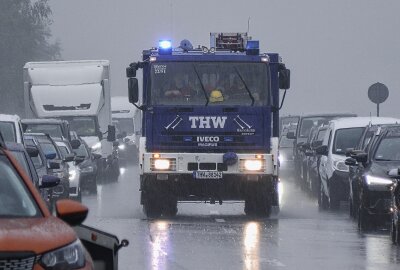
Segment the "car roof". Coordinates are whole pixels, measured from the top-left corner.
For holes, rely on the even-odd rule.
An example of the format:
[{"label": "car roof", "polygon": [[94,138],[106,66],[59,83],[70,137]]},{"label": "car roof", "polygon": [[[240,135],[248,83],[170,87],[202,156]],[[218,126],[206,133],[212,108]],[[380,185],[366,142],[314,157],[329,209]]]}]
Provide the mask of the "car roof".
[{"label": "car roof", "polygon": [[23,119],[20,121],[24,124],[56,124],[67,123],[68,121],[60,119],[47,118],[45,119]]},{"label": "car roof", "polygon": [[318,117],[341,117],[339,116],[348,117],[356,117],[357,115],[353,113],[315,113],[311,114],[305,114],[301,116],[301,119],[305,118]]},{"label": "car roof", "polygon": [[0,122],[19,122],[21,120],[19,116],[17,115],[4,114],[0,114]]},{"label": "car roof", "polygon": [[347,128],[358,127],[365,127],[371,124],[373,125],[386,124],[391,124],[400,123],[400,119],[393,118],[387,117],[351,117],[349,118],[341,118],[333,120],[330,121],[330,125],[335,129]]}]

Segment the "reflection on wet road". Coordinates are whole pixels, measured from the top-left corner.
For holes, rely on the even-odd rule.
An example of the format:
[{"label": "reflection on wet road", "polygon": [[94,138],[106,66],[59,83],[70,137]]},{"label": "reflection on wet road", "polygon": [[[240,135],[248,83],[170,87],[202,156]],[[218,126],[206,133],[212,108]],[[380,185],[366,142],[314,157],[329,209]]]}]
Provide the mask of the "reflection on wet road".
[{"label": "reflection on wet road", "polygon": [[243,214],[243,203],[217,205],[180,203],[178,216],[173,219],[146,220],[139,203],[139,180],[137,167],[127,167],[117,183],[98,185],[98,196],[84,196],[83,201],[91,209],[86,223],[116,234],[120,238],[127,238],[130,242],[130,246],[120,251],[120,269],[243,269],[247,270],[276,269],[400,269],[400,248],[392,245],[387,231],[362,234],[358,232],[357,224],[349,219],[345,205],[340,212],[319,212],[316,200],[310,198],[296,187],[292,179],[283,179],[280,187],[281,199],[281,212],[266,219],[250,219]]}]

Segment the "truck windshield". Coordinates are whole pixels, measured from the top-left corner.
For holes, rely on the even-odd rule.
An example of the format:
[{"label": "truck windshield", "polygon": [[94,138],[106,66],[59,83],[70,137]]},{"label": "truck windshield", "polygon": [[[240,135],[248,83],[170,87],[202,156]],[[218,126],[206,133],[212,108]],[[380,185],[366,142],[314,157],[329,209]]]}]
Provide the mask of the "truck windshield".
[{"label": "truck windshield", "polygon": [[116,127],[119,132],[119,133],[126,132],[128,136],[129,135],[132,135],[134,132],[133,118],[113,118],[113,122],[114,122]]},{"label": "truck windshield", "polygon": [[58,124],[36,124],[30,123],[32,124],[26,124],[26,127],[25,132],[28,133],[44,133],[50,135],[50,137],[57,138],[62,138],[63,136],[62,130],[60,125]]},{"label": "truck windshield", "polygon": [[69,122],[70,126],[70,130],[72,131],[76,131],[76,133],[80,136],[86,137],[89,136],[96,136],[98,135],[98,131],[96,123],[95,117],[89,117],[86,116],[82,117],[74,117],[64,118]]},{"label": "truck windshield", "polygon": [[267,65],[262,63],[199,62],[158,62],[151,65],[151,105],[236,105],[259,106],[269,105],[270,101],[268,72]]},{"label": "truck windshield", "polygon": [[14,123],[10,122],[0,122],[0,131],[4,140],[4,141],[15,142],[16,142],[16,135],[14,125]]}]

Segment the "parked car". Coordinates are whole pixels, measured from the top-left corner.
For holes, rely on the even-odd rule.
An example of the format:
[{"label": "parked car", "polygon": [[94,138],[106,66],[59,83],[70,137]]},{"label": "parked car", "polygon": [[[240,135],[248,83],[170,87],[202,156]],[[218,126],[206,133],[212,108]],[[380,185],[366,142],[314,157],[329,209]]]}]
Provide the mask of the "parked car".
[{"label": "parked car", "polygon": [[294,140],[292,139],[288,139],[285,135],[289,132],[293,132],[296,130],[296,126],[288,126],[283,129],[281,135],[279,139],[279,156],[280,172],[280,176],[284,178],[294,176],[294,163],[293,154]]},{"label": "parked car", "polygon": [[80,170],[81,180],[81,186],[82,190],[87,190],[91,193],[97,194],[97,179],[98,175],[97,164],[97,160],[101,158],[101,154],[92,153],[88,145],[81,139],[81,144],[79,148],[74,150],[76,156],[75,160]]},{"label": "parked car", "polygon": [[2,134],[4,141],[9,142],[23,143],[22,130],[21,121],[19,116],[15,115],[0,114],[0,131]]},{"label": "parked car", "polygon": [[320,126],[324,124],[328,124],[330,120],[339,118],[348,117],[353,117],[357,115],[348,113],[334,113],[330,114],[312,114],[301,116],[298,123],[296,132],[289,132],[286,137],[294,140],[294,145],[293,152],[295,168],[296,172],[298,175],[298,180],[301,180],[300,174],[301,172],[302,156],[300,151],[300,147],[306,142],[311,130],[315,126]]},{"label": "parked car", "polygon": [[298,122],[299,122],[300,116],[298,115],[290,115],[286,116],[281,116],[279,120],[279,126],[280,134],[282,134],[284,133],[284,129],[289,126],[297,126]]},{"label": "parked car", "polygon": [[[391,175],[389,172],[393,169],[398,170],[400,166],[400,125],[392,126],[380,127],[371,139],[365,152],[361,151],[353,154],[350,158],[346,159],[346,164],[353,167],[358,167],[354,171],[353,184],[356,188],[357,192],[353,192],[351,202],[357,203],[358,217],[358,225],[361,230],[373,228],[385,221],[389,222],[392,212],[392,196],[391,191],[394,181],[393,176],[398,177],[397,173]],[[353,199],[357,195],[357,200]]]},{"label": "parked car", "polygon": [[51,208],[53,208],[56,200],[62,199],[69,198],[69,186],[70,188],[69,179],[68,164],[62,160],[61,153],[53,139],[47,134],[39,133],[24,133],[24,139],[27,145],[31,145],[37,147],[40,151],[44,153],[45,157],[46,166],[49,170],[49,174],[56,176],[60,178],[60,184],[52,189],[51,198]]},{"label": "parked car", "polygon": [[60,151],[62,160],[68,164],[69,182],[69,198],[76,200],[80,202],[82,201],[81,182],[80,171],[79,167],[75,163],[75,154],[72,149],[68,141],[55,139],[54,140]]},{"label": "parked car", "polygon": [[358,144],[366,126],[370,124],[383,124],[394,123],[399,120],[393,118],[375,117],[354,117],[352,118],[345,118],[330,121],[322,145],[316,149],[316,153],[321,155],[319,171],[321,182],[321,190],[319,200],[321,203],[321,208],[324,209],[328,207],[332,209],[338,209],[341,201],[348,201],[349,195],[349,167],[345,163],[346,153],[349,149],[353,149]]},{"label": "parked car", "polygon": [[[3,269],[94,269],[91,257],[79,240],[73,229],[69,225],[78,225],[87,217],[88,209],[79,203],[68,200],[59,200],[56,205],[57,218],[52,216],[31,180],[6,148],[3,141],[0,141],[0,173],[1,177],[0,186],[0,214],[1,218],[0,227],[0,242],[1,264]],[[42,187],[50,187],[56,185],[60,180],[56,177],[42,178]]]},{"label": "parked car", "polygon": [[390,176],[395,178],[396,179],[391,189],[392,201],[392,207],[391,222],[390,231],[392,242],[395,244],[400,244],[400,172],[398,168],[396,169],[392,169],[392,171],[388,173]]}]

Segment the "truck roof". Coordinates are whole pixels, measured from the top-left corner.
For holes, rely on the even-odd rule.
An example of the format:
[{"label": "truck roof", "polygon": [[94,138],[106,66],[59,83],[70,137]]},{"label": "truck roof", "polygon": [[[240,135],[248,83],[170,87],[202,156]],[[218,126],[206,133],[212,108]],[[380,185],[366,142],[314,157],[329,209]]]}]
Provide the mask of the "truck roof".
[{"label": "truck roof", "polygon": [[27,62],[24,66],[25,69],[32,68],[42,68],[53,67],[58,66],[56,67],[71,66],[85,66],[92,65],[96,66],[100,65],[105,66],[109,66],[109,60],[74,60],[72,61],[51,61],[31,62]]}]

